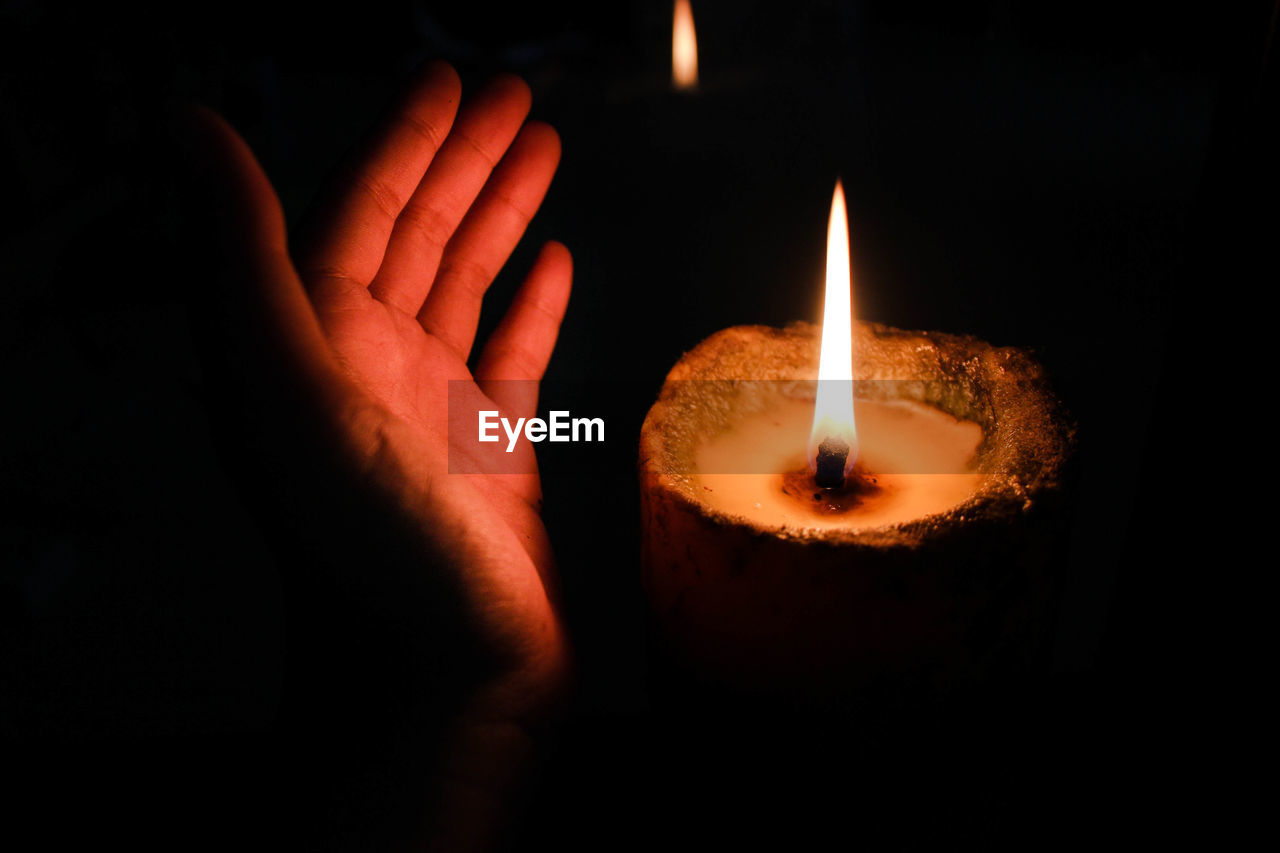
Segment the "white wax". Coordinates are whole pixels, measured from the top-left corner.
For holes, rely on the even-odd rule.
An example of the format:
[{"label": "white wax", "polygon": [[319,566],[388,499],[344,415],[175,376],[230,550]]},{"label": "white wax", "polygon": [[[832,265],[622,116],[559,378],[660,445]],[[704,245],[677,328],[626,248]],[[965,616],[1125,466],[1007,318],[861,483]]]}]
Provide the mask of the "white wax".
[{"label": "white wax", "polygon": [[971,469],[975,453],[982,440],[982,430],[977,423],[960,420],[941,410],[912,401],[856,401],[855,412],[859,446],[858,464],[874,476],[880,489],[858,505],[840,514],[822,514],[783,492],[783,472],[807,469],[806,449],[813,418],[813,401],[779,397],[777,404],[759,413],[744,416],[726,432],[705,439],[695,451],[695,487],[706,504],[728,514],[743,516],[767,527],[863,529],[911,520],[947,510],[963,501],[980,486],[982,476]]}]

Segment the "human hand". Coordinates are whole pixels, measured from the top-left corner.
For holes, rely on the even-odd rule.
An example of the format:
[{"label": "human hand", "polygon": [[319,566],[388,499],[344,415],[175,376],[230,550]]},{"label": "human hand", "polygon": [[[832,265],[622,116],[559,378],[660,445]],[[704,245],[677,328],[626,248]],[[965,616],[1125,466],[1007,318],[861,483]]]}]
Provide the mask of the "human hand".
[{"label": "human hand", "polygon": [[[450,381],[482,407],[521,417],[534,415],[537,386],[553,348],[569,295],[572,259],[562,244],[547,243],[472,372],[467,369],[484,293],[511,252],[546,193],[561,154],[557,134],[546,124],[524,121],[530,106],[529,87],[514,77],[499,77],[459,109],[460,83],[452,67],[428,65],[325,196],[302,248],[290,255],[279,200],[246,144],[220,117],[200,109],[187,127],[195,191],[207,211],[221,343],[229,382],[243,394],[239,430],[250,433],[252,481],[273,493],[267,516],[284,519],[315,561],[300,583],[333,582],[352,606],[382,612],[422,648],[424,659],[452,658],[466,693],[458,703],[477,744],[543,713],[563,685],[568,658],[563,629],[553,601],[553,558],[539,512],[541,497],[535,459],[527,441],[510,474],[450,473],[447,412]],[[465,465],[467,448],[452,448]]]}]

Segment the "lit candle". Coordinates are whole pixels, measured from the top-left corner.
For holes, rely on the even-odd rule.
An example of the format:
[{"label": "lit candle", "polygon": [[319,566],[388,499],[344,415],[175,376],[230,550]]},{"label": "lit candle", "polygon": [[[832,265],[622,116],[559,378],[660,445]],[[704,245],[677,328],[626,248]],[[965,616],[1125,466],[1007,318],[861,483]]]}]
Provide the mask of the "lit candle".
[{"label": "lit candle", "polygon": [[708,506],[767,524],[827,528],[871,527],[910,520],[945,510],[962,502],[979,486],[980,475],[971,468],[983,434],[977,423],[960,419],[934,407],[907,400],[860,400],[855,408],[852,339],[852,294],[846,206],[842,186],[837,183],[829,218],[825,294],[817,383],[811,396],[781,394],[770,406],[742,417],[732,430],[712,434],[696,449],[694,466]]},{"label": "lit candle", "polygon": [[672,41],[672,85],[679,90],[690,90],[696,88],[698,83],[698,60],[695,28],[689,0],[676,0],[673,12]]},{"label": "lit candle", "polygon": [[950,682],[1024,663],[1037,647],[1054,584],[1052,563],[1073,430],[1034,359],[1020,349],[998,348],[969,337],[907,332],[853,321],[847,225],[842,191],[837,184],[828,233],[827,279],[822,330],[802,323],[783,329],[738,326],[713,335],[677,362],[646,419],[641,436],[644,583],[659,636],[673,656],[699,673],[743,687],[842,689],[887,680]]}]

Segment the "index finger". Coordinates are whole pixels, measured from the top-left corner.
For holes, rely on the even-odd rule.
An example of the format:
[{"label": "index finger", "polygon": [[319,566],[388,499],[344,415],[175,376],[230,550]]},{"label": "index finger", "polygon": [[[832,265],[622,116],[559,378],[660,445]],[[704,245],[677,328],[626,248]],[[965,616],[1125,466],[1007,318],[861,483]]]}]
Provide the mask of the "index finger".
[{"label": "index finger", "polygon": [[309,284],[328,278],[351,280],[367,286],[378,271],[397,217],[408,202],[450,130],[460,101],[461,86],[457,73],[448,63],[438,61],[427,64],[401,101],[386,116],[356,156],[338,175],[330,191],[322,214],[313,224],[308,249],[304,249],[300,267]]}]

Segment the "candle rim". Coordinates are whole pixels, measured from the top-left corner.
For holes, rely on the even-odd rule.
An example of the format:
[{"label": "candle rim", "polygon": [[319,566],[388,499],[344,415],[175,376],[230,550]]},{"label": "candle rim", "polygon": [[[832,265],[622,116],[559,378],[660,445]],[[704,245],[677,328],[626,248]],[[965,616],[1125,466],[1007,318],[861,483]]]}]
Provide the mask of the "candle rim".
[{"label": "candle rim", "polygon": [[[640,474],[652,487],[663,488],[681,504],[719,526],[743,528],[759,534],[811,543],[881,547],[893,545],[916,547],[976,522],[1020,516],[1062,489],[1076,442],[1076,427],[1050,385],[1045,373],[1029,351],[1012,347],[996,347],[975,337],[934,332],[911,331],[860,321],[854,325],[855,347],[865,350],[859,364],[868,379],[930,380],[944,379],[967,386],[974,409],[966,414],[929,402],[954,416],[979,422],[984,436],[977,457],[982,478],[976,491],[950,509],[908,520],[855,529],[772,526],[711,506],[697,498],[693,474],[674,473],[670,450],[663,438],[679,418],[679,384],[692,379],[801,380],[816,377],[818,326],[800,321],[782,329],[766,326],[736,326],[713,334],[684,355],[671,370],[642,427]],[[931,375],[872,375],[888,363],[891,354]],[[756,341],[768,341],[779,356],[771,360],[755,357]]]}]

